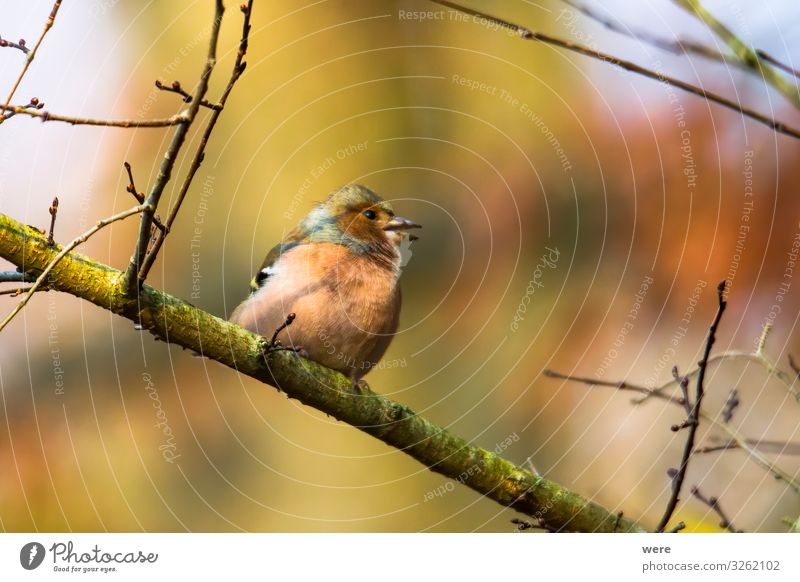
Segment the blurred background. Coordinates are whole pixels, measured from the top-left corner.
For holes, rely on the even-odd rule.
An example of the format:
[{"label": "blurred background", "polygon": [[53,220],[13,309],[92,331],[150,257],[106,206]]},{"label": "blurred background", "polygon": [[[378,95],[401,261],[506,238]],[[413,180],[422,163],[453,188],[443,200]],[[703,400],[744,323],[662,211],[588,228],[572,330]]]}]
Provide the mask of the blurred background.
[{"label": "blurred background", "polygon": [[[714,349],[751,351],[766,322],[774,323],[765,351],[785,369],[788,353],[799,355],[800,280],[795,280],[795,240],[800,234],[800,142],[688,94],[552,47],[529,42],[424,1],[256,1],[246,72],[228,102],[179,218],[150,276],[149,283],[224,317],[246,296],[249,281],[265,254],[317,201],[342,184],[360,181],[392,201],[398,213],[425,225],[404,272],[401,330],[369,381],[372,387],[472,441],[653,527],[669,494],[668,468],[678,465],[685,435],[669,429],[684,418],[680,408],[655,401],[634,407],[629,394],[545,378],[543,369],[657,386],[669,380],[673,364],[687,372],[699,360],[720,280],[728,280],[730,302]],[[0,336],[0,527],[7,531],[512,531],[515,513],[426,469],[406,455],[234,371],[158,341],[129,322],[73,297],[41,292]],[[155,90],[154,80],[192,87],[204,62],[213,2],[90,1],[65,4],[17,95],[22,102],[36,95],[52,113],[101,118],[153,118],[172,115],[182,107],[179,96]],[[55,237],[64,244],[102,218],[133,205],[122,162],[130,161],[140,191],[152,185],[171,131],[76,127],[19,117],[3,124],[0,140],[0,211],[44,229],[52,196],[61,198]],[[735,67],[667,53],[608,30],[557,1],[479,3],[498,15],[695,83],[797,126],[800,116],[779,93]],[[785,532],[783,517],[798,518],[799,497],[740,450],[696,456],[686,481],[719,500],[739,529]],[[737,360],[711,368],[705,409],[717,416],[734,385],[742,402],[730,425],[749,438],[798,442],[800,407],[785,387],[756,365]],[[800,14],[790,0],[763,3],[707,1],[706,5],[746,41],[791,64],[800,58]],[[718,47],[710,32],[668,1],[590,3],[608,17],[670,39],[689,38]],[[131,255],[136,219],[105,230],[80,251],[122,269]],[[2,38],[36,39],[51,5],[3,2]],[[237,5],[229,3],[209,98],[217,98],[227,81],[242,24]],[[717,518],[687,493],[676,516],[695,530],[719,531]],[[0,48],[0,80],[9,88],[23,64],[21,52]],[[797,456],[764,452],[792,476],[800,470]],[[724,434],[701,427],[700,446],[724,443]],[[166,190],[163,204],[177,195],[177,179]],[[17,300],[4,296],[0,304],[7,313]],[[189,158],[181,157],[175,176],[185,173]],[[193,131],[184,153],[196,146],[200,135]]]}]

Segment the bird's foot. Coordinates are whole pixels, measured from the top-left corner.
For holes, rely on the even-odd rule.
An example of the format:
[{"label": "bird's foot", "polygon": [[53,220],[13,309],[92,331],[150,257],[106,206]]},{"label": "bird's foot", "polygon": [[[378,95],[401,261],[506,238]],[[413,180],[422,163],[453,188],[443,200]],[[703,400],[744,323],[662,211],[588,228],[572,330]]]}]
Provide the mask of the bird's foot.
[{"label": "bird's foot", "polygon": [[281,351],[287,351],[306,358],[310,357],[308,351],[302,346],[284,346],[280,340],[268,340],[264,339],[261,346],[263,355],[266,356],[273,353]]},{"label": "bird's foot", "polygon": [[366,380],[362,379],[351,379],[352,387],[353,391],[357,394],[361,395],[370,390],[370,387]]}]

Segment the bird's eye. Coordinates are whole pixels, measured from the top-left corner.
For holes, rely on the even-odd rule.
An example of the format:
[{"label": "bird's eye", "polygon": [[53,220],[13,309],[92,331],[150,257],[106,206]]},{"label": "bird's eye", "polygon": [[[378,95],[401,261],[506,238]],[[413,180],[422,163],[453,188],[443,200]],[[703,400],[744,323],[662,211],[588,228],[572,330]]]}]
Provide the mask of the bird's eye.
[{"label": "bird's eye", "polygon": [[377,216],[375,211],[368,209],[369,210],[365,210],[362,214],[366,217],[371,220],[374,220]]}]

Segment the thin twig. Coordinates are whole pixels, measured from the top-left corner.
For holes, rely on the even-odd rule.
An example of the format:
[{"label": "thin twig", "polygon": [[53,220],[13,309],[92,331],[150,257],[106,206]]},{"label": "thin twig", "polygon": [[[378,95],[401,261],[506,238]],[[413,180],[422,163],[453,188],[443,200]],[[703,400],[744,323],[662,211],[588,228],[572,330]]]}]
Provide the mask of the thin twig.
[{"label": "thin twig", "polygon": [[760,74],[763,79],[786,97],[795,107],[800,109],[800,93],[795,83],[791,83],[768,63],[761,59],[758,52],[742,40],[705,8],[700,0],[673,0],[674,3],[681,7],[715,33],[730,49],[738,60]]},{"label": "thin twig", "polygon": [[[761,439],[743,439],[747,444],[754,449],[781,455],[800,455],[800,442],[792,442]],[[695,449],[694,454],[705,454],[722,451],[741,449],[742,448],[737,441],[730,440],[718,445],[711,445],[704,447]]]},{"label": "thin twig", "polygon": [[187,174],[181,186],[176,200],[169,213],[165,224],[165,228],[154,240],[152,246],[145,257],[138,276],[140,284],[145,280],[176,218],[193,180],[205,156],[205,149],[214,128],[237,81],[245,69],[246,64],[243,60],[246,54],[248,47],[253,0],[249,0],[247,4],[243,4],[239,7],[244,14],[241,37],[237,54],[228,83],[218,103],[219,107],[212,112],[209,119]]},{"label": "thin twig", "polygon": [[678,504],[680,494],[694,446],[695,438],[699,422],[699,414],[704,394],[704,383],[707,365],[711,350],[715,342],[717,329],[727,304],[724,298],[726,284],[724,280],[718,285],[718,307],[716,315],[709,329],[704,353],[699,365],[700,370],[697,378],[695,399],[688,419],[688,431],[680,465],[674,479],[670,497],[663,515],[655,530],[657,532],[663,532],[670,520]]},{"label": "thin twig", "polygon": [[222,0],[217,0],[215,4],[215,11],[214,20],[212,24],[207,58],[191,103],[185,113],[187,121],[177,127],[163,159],[157,177],[147,198],[147,203],[153,209],[142,214],[138,235],[134,251],[124,276],[122,286],[124,292],[131,293],[138,289],[144,279],[139,277],[152,235],[151,228],[155,211],[158,206],[162,194],[170,178],[179,153],[184,143],[190,127],[196,116],[201,103],[207,91],[210,77],[216,64],[216,53],[221,21],[225,10]]},{"label": "thin twig", "polygon": [[[23,110],[28,111],[32,110],[41,109],[44,107],[44,102],[40,102],[37,97],[33,97],[27,105],[20,106]],[[6,111],[1,114],[4,120],[16,115],[16,110]]]},{"label": "thin twig", "polygon": [[9,47],[14,48],[22,52],[27,55],[31,50],[27,48],[25,39],[21,39],[16,43],[0,37],[0,47]]},{"label": "thin twig", "polygon": [[[12,99],[35,57],[39,47],[43,41],[44,38],[53,25],[61,4],[61,0],[56,0],[47,19],[41,34],[33,48],[28,54],[23,68],[4,102],[3,111],[7,111]],[[0,124],[5,120],[5,116],[0,116]]]},{"label": "thin twig", "polygon": [[686,524],[682,521],[679,521],[674,527],[670,529],[667,533],[676,533],[686,528]]},{"label": "thin twig", "polygon": [[697,486],[692,486],[691,491],[692,495],[710,508],[719,516],[720,520],[719,527],[726,529],[732,533],[743,533],[743,531],[734,527],[731,521],[724,512],[719,503],[718,498],[712,497],[707,498],[702,494]]},{"label": "thin twig", "polygon": [[270,346],[275,346],[278,342],[278,336],[281,332],[292,324],[296,318],[296,313],[289,313],[286,318],[284,322],[278,327],[276,329],[270,341]]},{"label": "thin twig", "polygon": [[728,424],[731,421],[736,410],[740,404],[740,401],[738,397],[738,392],[736,388],[733,388],[730,392],[728,397],[723,408],[722,415],[723,421]]},{"label": "thin twig", "polygon": [[691,416],[692,410],[692,405],[688,391],[689,377],[679,375],[677,366],[673,366],[672,373],[673,377],[678,383],[681,390],[684,407],[687,417]]},{"label": "thin twig", "polygon": [[[653,391],[645,387],[629,383],[625,381],[616,382],[612,381],[607,381],[590,378],[564,374],[549,369],[545,369],[542,373],[545,377],[577,382],[590,386],[594,386],[609,387],[624,391],[630,391],[651,396]],[[663,394],[658,394],[657,397],[679,405],[684,406],[686,402],[682,399]]]},{"label": "thin twig", "polygon": [[6,112],[5,118],[10,117],[9,112],[13,115],[22,114],[39,119],[43,122],[57,121],[75,125],[83,125],[128,128],[161,128],[185,124],[188,120],[184,114],[180,113],[166,118],[143,120],[128,119],[118,120],[110,120],[65,116],[38,109],[31,109],[27,106],[6,106],[1,109]]},{"label": "thin twig", "polygon": [[[170,85],[166,85],[157,80],[155,82],[156,88],[163,91],[175,93],[182,96],[185,103],[191,103],[193,96],[183,89],[179,81],[173,81]],[[201,100],[201,106],[214,110],[218,110],[222,107],[218,104],[211,103],[206,100]]]},{"label": "thin twig", "polygon": [[[10,289],[0,290],[0,295],[8,295],[11,297],[15,297],[31,289],[30,287],[24,287],[22,288]],[[46,287],[39,289],[41,291],[46,290],[50,290]]]},{"label": "thin twig", "polygon": [[673,86],[737,112],[766,126],[779,133],[800,139],[800,129],[789,126],[773,118],[757,112],[729,99],[678,79],[661,74],[631,62],[577,43],[569,41],[536,31],[532,31],[524,27],[473,9],[462,6],[448,0],[430,0],[430,1],[486,20],[517,33],[522,39],[536,41],[556,46],[595,59],[605,62],[617,67],[664,83]]},{"label": "thin twig", "polygon": [[[124,166],[128,175],[129,181],[126,191],[132,194],[137,201],[142,205],[145,201],[145,196],[143,192],[139,192],[136,188],[133,176],[131,165],[125,160]],[[158,229],[163,232],[165,228],[158,215],[155,215],[153,219],[153,225]]]},{"label": "thin twig", "polygon": [[763,60],[768,62],[787,73],[788,73],[800,79],[800,71],[799,71],[780,61],[774,57],[764,51],[760,49],[755,49],[756,54]]},{"label": "thin twig", "polygon": [[7,325],[24,307],[36,291],[42,287],[49,274],[61,259],[104,227],[115,222],[136,214],[147,211],[150,207],[146,204],[137,206],[99,221],[91,228],[76,238],[63,248],[41,273],[37,278],[33,285],[29,288],[23,298],[11,312],[0,324],[0,333]]},{"label": "thin twig", "polygon": [[131,166],[126,160],[123,165],[128,175],[129,180],[129,184],[125,190],[132,194],[137,201],[141,204],[145,202],[145,197],[144,193],[141,193],[136,189]]},{"label": "thin twig", "polygon": [[58,208],[59,202],[57,197],[54,197],[53,201],[48,210],[51,217],[50,227],[48,234],[47,241],[49,245],[54,245],[54,231]]}]

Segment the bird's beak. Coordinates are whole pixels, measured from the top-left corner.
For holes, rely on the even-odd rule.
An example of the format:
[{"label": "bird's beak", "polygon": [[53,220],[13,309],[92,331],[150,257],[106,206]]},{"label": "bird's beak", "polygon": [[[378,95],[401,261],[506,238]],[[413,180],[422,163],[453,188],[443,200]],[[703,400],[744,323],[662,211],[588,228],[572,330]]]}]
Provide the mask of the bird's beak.
[{"label": "bird's beak", "polygon": [[[389,231],[404,231],[416,228],[422,228],[422,226],[410,220],[396,216],[395,216],[384,226],[384,230]],[[410,241],[418,240],[416,236],[409,234],[408,236]]]}]

